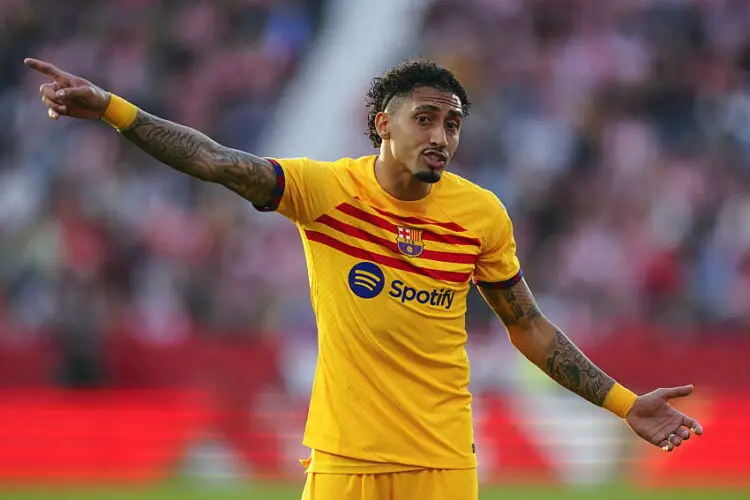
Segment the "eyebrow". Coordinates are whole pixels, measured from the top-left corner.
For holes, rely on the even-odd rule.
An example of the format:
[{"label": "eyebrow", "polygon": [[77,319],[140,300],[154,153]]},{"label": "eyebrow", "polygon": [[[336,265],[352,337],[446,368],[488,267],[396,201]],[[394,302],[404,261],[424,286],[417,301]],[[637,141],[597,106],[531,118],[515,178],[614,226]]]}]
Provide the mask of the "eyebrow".
[{"label": "eyebrow", "polygon": [[[441,107],[434,105],[429,105],[425,104],[416,107],[414,111],[422,111],[441,112]],[[463,112],[460,110],[455,108],[451,108],[448,112],[449,115],[460,118],[464,118]]]}]

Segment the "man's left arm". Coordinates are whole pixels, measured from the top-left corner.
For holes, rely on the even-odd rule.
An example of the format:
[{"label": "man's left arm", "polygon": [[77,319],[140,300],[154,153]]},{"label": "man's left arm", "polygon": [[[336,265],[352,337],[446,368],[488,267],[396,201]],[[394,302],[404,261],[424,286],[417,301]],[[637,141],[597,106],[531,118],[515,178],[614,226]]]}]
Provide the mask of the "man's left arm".
[{"label": "man's left arm", "polygon": [[670,451],[690,437],[690,430],[700,435],[703,429],[698,422],[682,414],[669,404],[670,399],[689,395],[693,390],[692,385],[667,389],[659,389],[639,397],[619,384],[591,361],[570,339],[565,333],[542,314],[525,280],[521,279],[516,283],[511,285],[479,283],[479,290],[486,301],[506,326],[511,342],[527,358],[559,384],[594,404],[605,408],[624,419],[635,433],[650,443]]},{"label": "man's left arm", "polygon": [[615,380],[593,364],[565,334],[542,314],[525,280],[521,279],[518,283],[507,288],[492,288],[485,286],[479,286],[480,293],[506,326],[511,342],[521,353],[559,384],[598,406],[602,406],[607,396],[615,384]]}]

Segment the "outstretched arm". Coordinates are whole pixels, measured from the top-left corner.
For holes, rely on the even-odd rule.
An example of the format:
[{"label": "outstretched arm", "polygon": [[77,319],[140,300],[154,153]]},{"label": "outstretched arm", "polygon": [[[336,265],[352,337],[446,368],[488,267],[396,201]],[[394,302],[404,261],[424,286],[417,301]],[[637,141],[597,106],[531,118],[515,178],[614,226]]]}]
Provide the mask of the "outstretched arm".
[{"label": "outstretched arm", "polygon": [[562,386],[574,392],[597,406],[601,406],[615,383],[613,379],[592,363],[566,335],[542,314],[525,280],[521,281],[509,288],[499,289],[480,287],[480,293],[506,326],[512,343],[520,352]]},{"label": "outstretched arm", "polygon": [[175,169],[202,180],[221,184],[257,205],[264,206],[271,201],[273,191],[276,186],[276,171],[269,161],[250,154],[220,145],[199,131],[157,117],[137,108],[82,78],[67,73],[48,63],[34,59],[26,59],[25,64],[51,78],[50,82],[43,84],[40,88],[43,102],[48,108],[49,117],[56,120],[62,115],[76,118],[93,119],[103,118],[121,131],[122,135],[153,157]]},{"label": "outstretched arm", "polygon": [[138,109],[136,119],[129,127],[121,131],[123,136],[153,157],[177,170],[202,180],[221,184],[253,203],[260,206],[267,204],[276,185],[276,174],[272,164],[266,160],[245,152],[222,146],[198,131],[157,117]]},{"label": "outstretched arm", "polygon": [[638,397],[626,390],[585,356],[566,334],[542,314],[525,280],[521,279],[518,283],[507,288],[494,288],[487,286],[479,286],[482,296],[506,326],[512,343],[521,353],[561,385],[596,405],[604,407],[626,420],[635,433],[650,443],[668,451],[672,450],[690,437],[690,431],[702,435],[702,427],[697,421],[679,412],[668,403],[670,399],[686,396],[693,392],[693,386],[659,389]]}]

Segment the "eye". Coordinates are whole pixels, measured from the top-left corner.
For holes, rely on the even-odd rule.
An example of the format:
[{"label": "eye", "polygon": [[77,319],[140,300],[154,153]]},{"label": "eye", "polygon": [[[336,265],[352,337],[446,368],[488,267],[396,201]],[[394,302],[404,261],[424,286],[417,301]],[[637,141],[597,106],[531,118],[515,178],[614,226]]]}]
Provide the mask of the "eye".
[{"label": "eye", "polygon": [[455,131],[459,129],[459,123],[455,121],[449,121],[447,124],[447,128],[450,130]]},{"label": "eye", "polygon": [[420,115],[415,118],[417,122],[421,125],[425,125],[429,123],[430,121],[429,117],[428,117],[425,115]]}]

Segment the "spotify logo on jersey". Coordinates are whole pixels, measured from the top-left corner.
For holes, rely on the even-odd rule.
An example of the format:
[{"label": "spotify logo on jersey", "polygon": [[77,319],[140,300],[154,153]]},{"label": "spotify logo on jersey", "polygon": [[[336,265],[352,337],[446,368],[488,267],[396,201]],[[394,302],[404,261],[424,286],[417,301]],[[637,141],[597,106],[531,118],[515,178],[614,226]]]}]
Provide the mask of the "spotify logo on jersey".
[{"label": "spotify logo on jersey", "polygon": [[[390,282],[387,295],[402,304],[411,307],[428,307],[447,310],[451,310],[457,291],[445,286],[438,288],[417,288],[399,279]],[[369,262],[360,262],[352,267],[348,276],[349,287],[356,296],[363,299],[373,299],[382,293],[386,285],[384,273],[376,264]]]},{"label": "spotify logo on jersey", "polygon": [[370,299],[379,295],[383,290],[385,283],[385,279],[383,271],[375,264],[368,262],[362,262],[357,264],[350,270],[348,278],[349,286],[353,293],[359,297],[365,299]]}]

